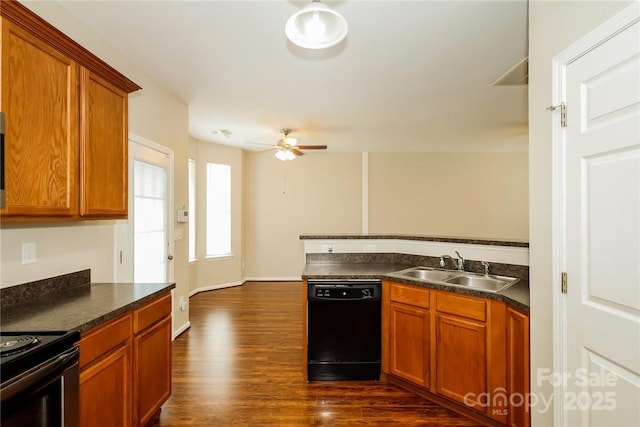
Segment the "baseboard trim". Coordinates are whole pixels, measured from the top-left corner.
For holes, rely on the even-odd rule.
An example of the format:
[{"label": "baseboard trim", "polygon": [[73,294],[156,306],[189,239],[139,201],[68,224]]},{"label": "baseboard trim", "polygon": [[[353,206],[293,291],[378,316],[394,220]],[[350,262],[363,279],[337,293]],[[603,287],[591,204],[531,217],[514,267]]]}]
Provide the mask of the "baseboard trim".
[{"label": "baseboard trim", "polygon": [[190,321],[188,321],[184,324],[173,333],[173,340],[174,340],[188,329],[190,328]]},{"label": "baseboard trim", "polygon": [[249,277],[245,278],[245,282],[248,281],[300,281],[303,279],[299,276],[295,277]]},{"label": "baseboard trim", "polygon": [[221,284],[199,287],[189,292],[188,297],[190,298],[198,293],[203,292],[234,287],[240,286],[249,281],[261,282],[288,281],[294,281],[298,282],[302,280],[301,277],[247,277],[240,281]]},{"label": "baseboard trim", "polygon": [[188,293],[189,298],[197,294],[197,293],[226,288],[234,287],[243,285],[246,280],[241,280],[241,281],[222,284],[212,285],[200,287],[193,290]]}]

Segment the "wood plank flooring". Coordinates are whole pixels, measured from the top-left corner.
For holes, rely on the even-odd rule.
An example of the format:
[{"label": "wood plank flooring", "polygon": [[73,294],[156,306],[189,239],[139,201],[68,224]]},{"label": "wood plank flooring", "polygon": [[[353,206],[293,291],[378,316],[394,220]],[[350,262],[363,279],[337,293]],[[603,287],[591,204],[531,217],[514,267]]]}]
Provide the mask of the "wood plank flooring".
[{"label": "wood plank flooring", "polygon": [[162,427],[177,426],[323,426],[347,427],[370,426],[478,426],[476,422],[394,386],[375,382],[328,382],[306,383],[302,381],[301,343],[302,339],[302,295],[301,282],[249,282],[242,286],[197,294],[190,301],[191,328],[176,339],[173,345],[173,394],[163,407],[158,425]]}]

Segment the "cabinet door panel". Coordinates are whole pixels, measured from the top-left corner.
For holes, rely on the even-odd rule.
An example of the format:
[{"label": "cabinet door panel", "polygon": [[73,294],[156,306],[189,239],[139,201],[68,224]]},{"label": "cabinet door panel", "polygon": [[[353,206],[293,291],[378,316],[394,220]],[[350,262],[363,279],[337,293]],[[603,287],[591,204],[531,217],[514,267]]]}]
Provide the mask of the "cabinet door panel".
[{"label": "cabinet door panel", "polygon": [[131,426],[131,347],[130,342],[126,345],[122,346],[80,373],[80,425],[95,427]]},{"label": "cabinet door panel", "polygon": [[486,327],[484,323],[444,315],[436,314],[435,318],[436,336],[436,391],[440,394],[469,406],[474,407],[479,411],[486,412],[486,401],[482,400],[487,390],[487,366]]},{"label": "cabinet door panel", "polygon": [[529,396],[530,369],[529,368],[529,317],[513,309],[509,308],[507,312],[507,340],[508,344],[507,359],[507,363],[508,391],[510,396],[516,394],[510,401],[508,416],[508,425],[515,427],[528,427],[530,424],[530,417],[528,401],[521,405],[513,405],[514,402],[521,402],[522,398]]},{"label": "cabinet door panel", "polygon": [[168,317],[145,330],[134,338],[134,358],[135,362],[134,383],[134,395],[135,425],[143,426],[149,421],[171,394],[171,318]]},{"label": "cabinet door panel", "polygon": [[390,369],[391,373],[428,389],[429,381],[429,313],[427,309],[392,303],[390,307]]},{"label": "cabinet door panel", "polygon": [[127,214],[128,174],[127,93],[95,75],[86,69],[81,68],[81,119],[80,160],[81,181],[80,196],[80,215],[85,216],[104,216],[126,218]]},{"label": "cabinet door panel", "polygon": [[4,19],[2,23],[2,92],[1,109],[5,114],[5,164],[6,208],[2,211],[3,215],[73,216],[77,212],[78,112],[77,64],[61,53]]}]

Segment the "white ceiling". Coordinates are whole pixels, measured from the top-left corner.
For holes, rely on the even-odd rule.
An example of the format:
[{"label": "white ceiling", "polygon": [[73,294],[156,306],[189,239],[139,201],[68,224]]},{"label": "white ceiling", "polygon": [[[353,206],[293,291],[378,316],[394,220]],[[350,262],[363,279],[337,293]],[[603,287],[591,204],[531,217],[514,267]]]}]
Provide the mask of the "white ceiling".
[{"label": "white ceiling", "polygon": [[[350,30],[345,42],[323,51],[308,50],[295,46],[285,38],[284,28],[287,18],[307,3],[287,0],[236,1],[137,1],[63,1],[61,5],[188,105],[190,134],[198,139],[253,149],[265,148],[245,142],[276,143],[281,127],[292,128],[302,144],[325,144],[334,151],[527,151],[527,86],[492,86],[493,82],[527,55],[527,3],[523,0],[484,1],[373,1],[349,0],[324,2],[347,18]],[[212,131],[228,128],[233,134],[230,138]]]}]

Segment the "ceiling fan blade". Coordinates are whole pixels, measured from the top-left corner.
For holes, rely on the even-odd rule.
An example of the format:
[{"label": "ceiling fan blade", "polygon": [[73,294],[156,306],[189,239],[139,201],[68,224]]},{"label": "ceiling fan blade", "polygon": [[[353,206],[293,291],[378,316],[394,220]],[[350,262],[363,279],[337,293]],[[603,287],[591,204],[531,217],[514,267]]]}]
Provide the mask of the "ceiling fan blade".
[{"label": "ceiling fan blade", "polygon": [[297,148],[290,148],[289,151],[290,151],[297,156],[301,156],[305,154]]},{"label": "ceiling fan blade", "polygon": [[311,150],[315,149],[319,150],[323,150],[327,149],[327,145],[301,145],[297,146],[298,149],[307,150]]}]

